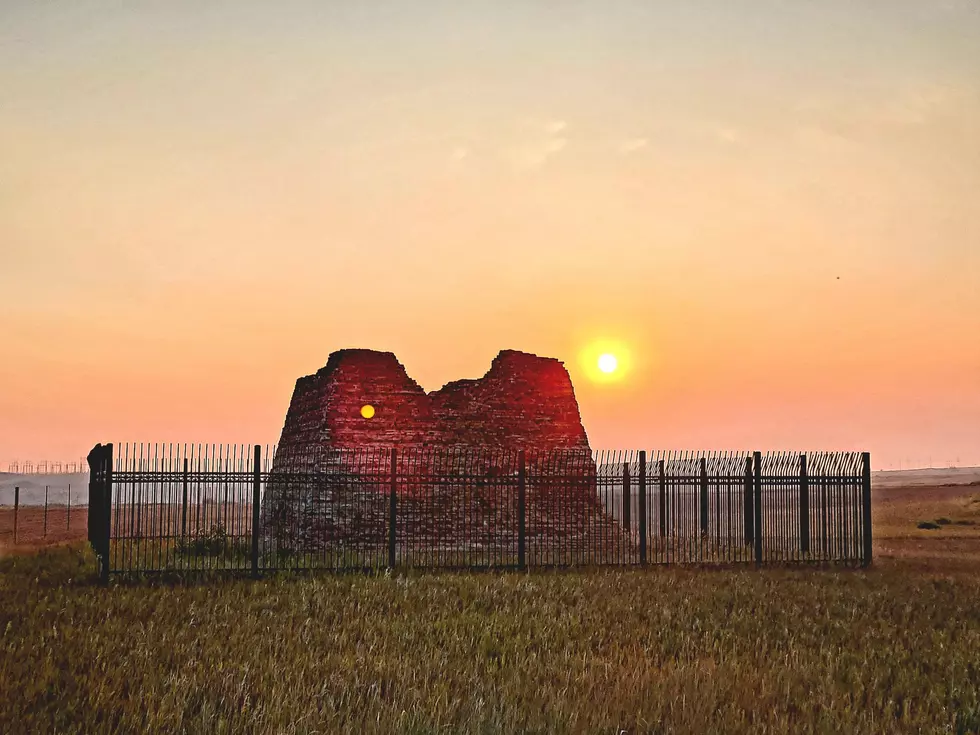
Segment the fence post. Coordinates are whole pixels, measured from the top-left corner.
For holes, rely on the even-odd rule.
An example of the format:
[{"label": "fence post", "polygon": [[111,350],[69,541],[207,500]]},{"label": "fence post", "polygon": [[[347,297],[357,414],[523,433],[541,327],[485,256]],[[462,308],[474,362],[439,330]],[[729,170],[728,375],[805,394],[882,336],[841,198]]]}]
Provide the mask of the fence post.
[{"label": "fence post", "polygon": [[666,538],[667,534],[667,500],[666,481],[665,460],[662,459],[658,461],[659,487],[659,529],[661,538]]},{"label": "fence post", "polygon": [[48,506],[49,486],[45,485],[45,490],[44,514],[43,521],[43,538],[46,538],[47,529],[48,521]]},{"label": "fence post", "polygon": [[526,450],[520,450],[518,458],[519,467],[518,470],[518,567],[521,571],[526,569]]},{"label": "fence post", "polygon": [[185,538],[187,533],[188,494],[189,474],[189,461],[186,456],[183,461],[182,488],[182,511],[181,534],[182,538]]},{"label": "fence post", "polygon": [[14,496],[14,520],[13,541],[16,546],[17,540],[18,514],[19,508],[19,486],[16,486]]},{"label": "fence post", "polygon": [[101,468],[100,473],[102,480],[98,489],[100,497],[100,505],[98,509],[99,516],[96,520],[96,526],[98,534],[96,551],[100,559],[100,580],[102,584],[108,584],[110,569],[109,557],[110,553],[111,501],[113,474],[113,445],[110,443],[102,447],[100,460]]},{"label": "fence post", "polygon": [[647,562],[647,544],[646,473],[646,450],[640,450],[639,456],[638,496],[639,514],[639,542],[640,564],[644,566]]},{"label": "fence post", "polygon": [[396,493],[397,487],[397,449],[392,447],[390,457],[390,481],[389,504],[388,531],[388,569],[394,569],[396,562],[396,527],[397,497]]},{"label": "fence post", "polygon": [[862,456],[862,508],[863,540],[864,544],[862,562],[864,567],[870,566],[872,562],[873,547],[872,542],[871,484],[871,464],[870,453],[864,452]]},{"label": "fence post", "polygon": [[709,484],[706,458],[702,456],[700,459],[700,530],[703,535],[707,535],[709,528]]},{"label": "fence post", "polygon": [[66,531],[70,531],[70,520],[71,498],[71,483],[68,484],[67,507],[67,524]]},{"label": "fence post", "polygon": [[753,457],[754,469],[754,481],[753,485],[754,495],[754,532],[755,554],[756,565],[761,566],[763,561],[762,506],[762,456],[760,452],[755,452]]},{"label": "fence post", "polygon": [[752,544],[754,540],[754,514],[753,491],[753,461],[752,457],[746,457],[744,485],[743,492],[743,510],[745,537],[746,544]]},{"label": "fence post", "polygon": [[800,454],[800,520],[801,552],[805,554],[810,552],[810,502],[809,489],[808,462],[806,454]]},{"label": "fence post", "polygon": [[254,445],[253,452],[253,483],[251,545],[251,573],[253,578],[259,578],[259,538],[261,491],[261,465],[262,457],[260,445]]},{"label": "fence post", "polygon": [[631,523],[631,499],[630,495],[631,485],[630,469],[628,461],[624,461],[623,466],[622,492],[623,512],[623,521],[624,529],[629,535]]}]

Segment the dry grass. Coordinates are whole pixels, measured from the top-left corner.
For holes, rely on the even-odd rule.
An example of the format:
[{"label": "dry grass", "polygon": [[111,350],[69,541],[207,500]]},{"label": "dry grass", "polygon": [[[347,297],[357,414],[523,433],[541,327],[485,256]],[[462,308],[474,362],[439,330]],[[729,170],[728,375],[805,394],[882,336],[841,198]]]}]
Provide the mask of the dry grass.
[{"label": "dry grass", "polygon": [[0,559],[0,733],[175,732],[202,733],[435,732],[980,732],[980,528],[951,523],[923,532],[915,524],[930,519],[970,520],[980,514],[980,493],[974,488],[876,492],[876,567],[868,572],[804,570],[600,570],[569,573],[447,574],[294,578],[179,585],[94,585],[91,553],[79,545]]},{"label": "dry grass", "polygon": [[597,571],[565,573],[323,577],[176,586],[146,585],[95,587],[89,552],[63,548],[0,561],[0,732],[523,732],[975,732],[980,730],[980,608],[980,578],[974,575],[939,576],[885,569],[867,572],[716,570]]}]

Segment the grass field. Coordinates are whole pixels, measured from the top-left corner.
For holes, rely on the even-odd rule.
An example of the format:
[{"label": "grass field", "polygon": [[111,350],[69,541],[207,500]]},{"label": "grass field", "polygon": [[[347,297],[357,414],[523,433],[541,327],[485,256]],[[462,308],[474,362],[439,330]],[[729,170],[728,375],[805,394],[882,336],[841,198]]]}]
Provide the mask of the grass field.
[{"label": "grass field", "polygon": [[[976,487],[941,493],[894,494],[876,504],[876,567],[868,571],[716,569],[599,570],[569,573],[446,574],[293,578],[180,585],[94,586],[91,555],[83,547],[61,547],[0,559],[0,732],[259,732],[263,733],[400,732],[980,732],[980,537],[978,527],[954,522],[980,517],[980,491]],[[917,529],[918,522],[944,517],[953,521],[934,530]]]}]

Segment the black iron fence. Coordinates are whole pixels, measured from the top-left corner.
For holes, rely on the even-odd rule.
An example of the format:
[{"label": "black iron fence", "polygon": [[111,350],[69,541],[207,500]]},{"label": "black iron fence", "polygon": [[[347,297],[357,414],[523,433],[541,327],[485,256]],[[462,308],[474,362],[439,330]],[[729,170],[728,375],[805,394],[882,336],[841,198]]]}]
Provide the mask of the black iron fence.
[{"label": "black iron fence", "polygon": [[98,556],[103,580],[114,574],[221,572],[254,576],[281,570],[364,570],[401,567],[432,568],[510,568],[666,564],[871,563],[871,477],[868,453],[723,453],[568,450],[542,453],[476,449],[345,449],[278,452],[257,446],[97,445],[96,446],[91,453],[89,539]]}]

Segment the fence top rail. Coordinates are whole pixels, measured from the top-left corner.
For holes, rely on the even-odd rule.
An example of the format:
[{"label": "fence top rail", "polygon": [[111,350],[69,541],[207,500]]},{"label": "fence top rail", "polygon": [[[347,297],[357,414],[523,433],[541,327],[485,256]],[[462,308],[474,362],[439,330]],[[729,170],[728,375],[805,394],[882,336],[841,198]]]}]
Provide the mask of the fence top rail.
[{"label": "fence top rail", "polygon": [[[218,475],[227,479],[251,477],[256,472],[276,478],[304,474],[329,475],[333,473],[383,476],[391,472],[392,449],[396,449],[396,474],[411,476],[515,476],[519,472],[522,455],[529,482],[535,477],[585,474],[605,483],[622,477],[625,471],[632,477],[644,476],[653,480],[665,475],[679,481],[708,478],[709,482],[733,481],[753,471],[756,452],[740,450],[722,451],[609,449],[596,450],[569,448],[540,451],[474,446],[347,447],[331,448],[316,446],[278,448],[274,445],[260,445],[257,468],[254,444],[193,444],[130,442],[113,445],[113,472],[120,481],[152,480],[167,481],[187,473],[189,480]],[[861,452],[808,452],[772,451],[759,453],[761,475],[771,479],[799,477],[804,468],[810,477],[859,478],[864,470]]]}]

